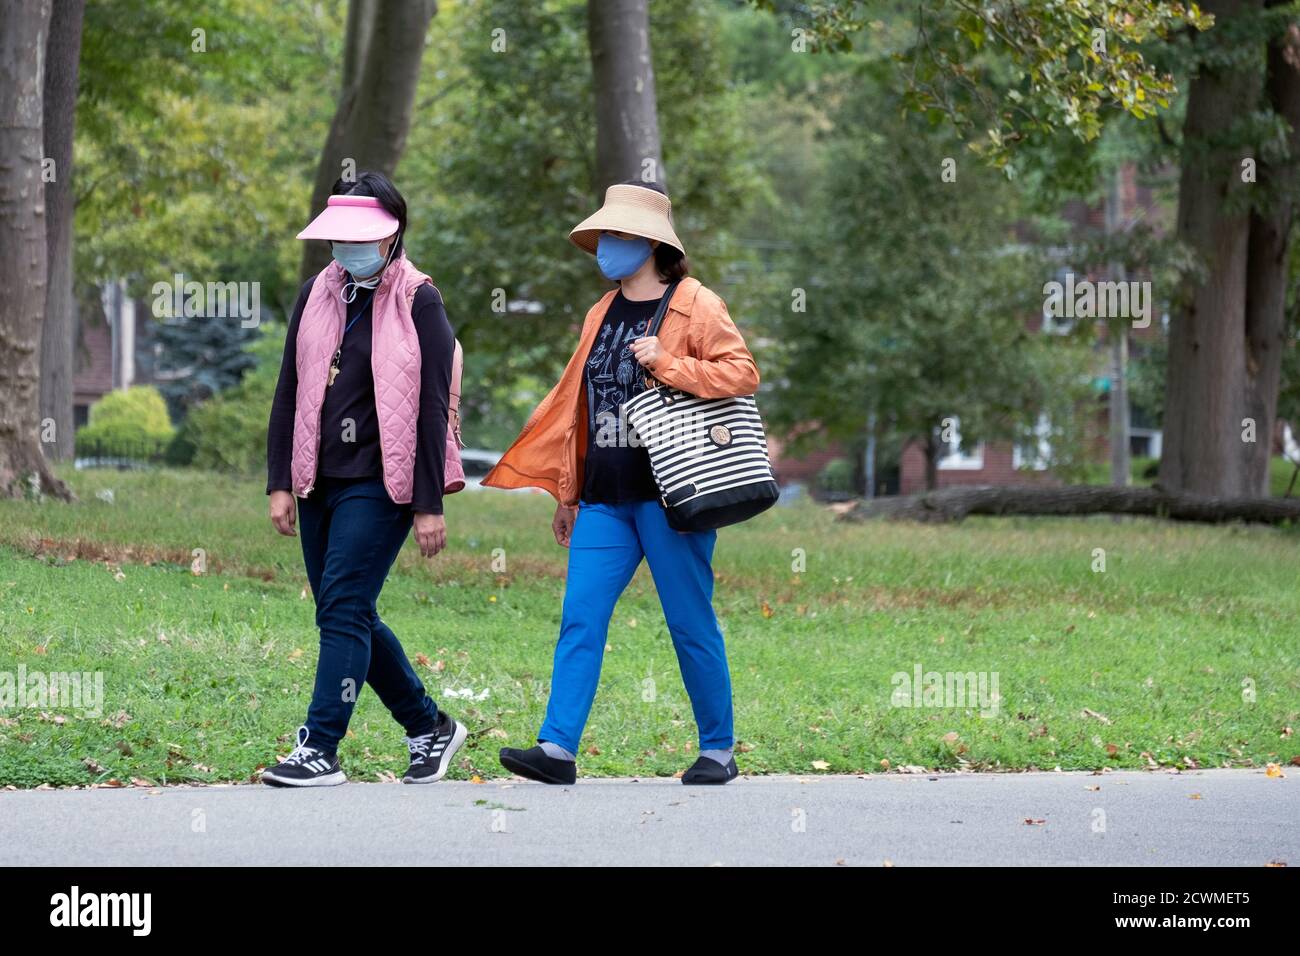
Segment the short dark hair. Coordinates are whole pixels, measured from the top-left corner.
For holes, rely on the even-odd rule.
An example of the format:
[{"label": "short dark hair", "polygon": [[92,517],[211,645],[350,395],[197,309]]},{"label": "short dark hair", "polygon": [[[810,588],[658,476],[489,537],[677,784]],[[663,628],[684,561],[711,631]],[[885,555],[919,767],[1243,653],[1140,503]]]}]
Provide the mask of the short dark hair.
[{"label": "short dark hair", "polygon": [[[690,268],[688,260],[684,252],[660,240],[654,251],[656,268],[662,279],[668,282],[678,281],[689,275]],[[654,190],[667,197],[666,189],[657,182],[634,178],[625,181],[620,185],[631,185]]]},{"label": "short dark hair", "polygon": [[383,208],[398,220],[397,239],[390,258],[395,259],[403,252],[403,238],[407,224],[407,205],[405,199],[388,177],[379,172],[366,171],[357,175],[354,181],[342,178],[335,182],[331,190],[331,195],[347,195],[368,196],[377,199]]}]

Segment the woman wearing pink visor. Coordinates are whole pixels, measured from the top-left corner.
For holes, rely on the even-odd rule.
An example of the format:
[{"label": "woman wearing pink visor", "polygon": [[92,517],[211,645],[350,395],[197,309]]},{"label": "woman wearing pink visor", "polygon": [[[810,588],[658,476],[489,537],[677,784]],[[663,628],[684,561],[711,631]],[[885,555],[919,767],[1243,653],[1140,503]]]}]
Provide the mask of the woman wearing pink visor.
[{"label": "woman wearing pink visor", "polygon": [[281,786],[327,786],[346,782],[336,754],[363,684],[369,684],[405,731],[411,759],[404,783],[432,783],[442,778],[466,736],[466,728],[437,707],[409,662],[401,644],[377,613],[376,598],[413,525],[422,555],[434,557],[447,543],[442,498],[459,478],[457,459],[448,478],[448,415],[456,345],[438,289],[403,254],[407,204],[386,176],[365,172],[354,182],[337,181],[326,208],[297,238],[329,240],[334,261],[302,286],[290,323],[268,429],[268,490],[272,523],[281,534],[294,535],[298,516],[305,564],[315,601],[320,650],[312,699],[295,748],[278,766],[262,772],[263,782]]}]

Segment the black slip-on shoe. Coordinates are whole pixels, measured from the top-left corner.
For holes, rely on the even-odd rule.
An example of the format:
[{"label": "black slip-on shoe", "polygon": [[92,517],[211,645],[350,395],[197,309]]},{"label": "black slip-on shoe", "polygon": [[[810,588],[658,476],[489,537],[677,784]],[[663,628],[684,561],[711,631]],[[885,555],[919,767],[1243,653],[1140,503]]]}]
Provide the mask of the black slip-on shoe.
[{"label": "black slip-on shoe", "polygon": [[278,766],[265,769],[261,775],[261,781],[266,784],[279,787],[315,787],[340,785],[348,781],[341,768],[335,754],[329,754],[308,744],[309,730],[304,726],[299,728],[297,746]]},{"label": "black slip-on shoe", "polygon": [[410,752],[411,761],[402,782],[406,784],[423,784],[435,782],[442,779],[450,768],[452,758],[466,740],[468,729],[443,711],[438,727],[429,734],[404,738]]},{"label": "black slip-on shoe", "polygon": [[722,785],[727,783],[738,776],[738,769],[733,756],[725,767],[717,761],[705,756],[700,756],[691,767],[683,775],[681,782],[686,785]]},{"label": "black slip-on shoe", "polygon": [[576,762],[551,758],[539,745],[525,750],[510,748],[501,748],[499,758],[502,766],[511,772],[532,780],[548,784],[563,785],[573,785],[576,781]]}]

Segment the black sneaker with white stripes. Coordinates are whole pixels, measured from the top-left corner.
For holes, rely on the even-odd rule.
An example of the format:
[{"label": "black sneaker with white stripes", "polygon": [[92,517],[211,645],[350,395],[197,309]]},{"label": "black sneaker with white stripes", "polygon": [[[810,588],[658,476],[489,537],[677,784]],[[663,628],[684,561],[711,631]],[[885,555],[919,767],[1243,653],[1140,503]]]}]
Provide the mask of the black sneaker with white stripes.
[{"label": "black sneaker with white stripes", "polygon": [[467,736],[467,728],[442,711],[438,726],[429,734],[404,738],[410,752],[411,763],[403,778],[404,784],[422,784],[435,782],[443,778],[450,767],[452,758],[463,744]]},{"label": "black sneaker with white stripes", "polygon": [[294,750],[276,767],[264,769],[261,776],[262,782],[272,786],[285,787],[311,787],[340,785],[347,781],[335,754],[329,754],[308,744],[309,732],[304,725],[298,729],[298,743]]}]

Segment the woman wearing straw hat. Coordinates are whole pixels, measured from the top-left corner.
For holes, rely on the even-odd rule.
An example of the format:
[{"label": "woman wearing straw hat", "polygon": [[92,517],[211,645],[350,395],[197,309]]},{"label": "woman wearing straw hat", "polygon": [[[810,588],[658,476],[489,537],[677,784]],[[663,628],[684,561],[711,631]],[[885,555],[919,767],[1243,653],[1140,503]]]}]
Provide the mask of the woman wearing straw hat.
[{"label": "woman wearing straw hat", "polygon": [[[538,735],[539,745],[528,749],[505,748],[499,753],[503,767],[528,778],[552,784],[574,783],[580,738],[595,696],[612,610],[644,557],[654,578],[698,727],[700,756],[681,778],[685,784],[724,784],[738,775],[733,750],[731,683],[723,638],[712,607],[714,531],[681,534],[669,528],[651,472],[648,454],[622,419],[621,405],[643,388],[646,372],[665,384],[706,399],[750,395],[758,388],[759,372],[722,299],[689,276],[685,250],[671,223],[671,204],[661,186],[636,180],[608,188],[602,208],[571,231],[570,240],[595,257],[604,276],[618,284],[588,311],[577,347],[563,374],[483,484],[502,488],[541,487],[558,499],[552,527],[558,544],[569,548],[567,582],[546,717]],[[664,294],[671,296],[656,336],[643,335]]]},{"label": "woman wearing straw hat", "polygon": [[431,783],[442,778],[466,736],[466,728],[437,707],[409,662],[398,639],[379,617],[375,601],[412,525],[423,556],[432,558],[446,546],[443,499],[459,476],[458,454],[448,433],[448,407],[456,345],[438,289],[405,256],[402,239],[406,224],[406,202],[386,176],[365,172],[353,182],[338,181],[325,209],[297,238],[330,240],[333,262],[303,285],[289,327],[268,429],[268,487],[271,520],[280,534],[295,535],[296,512],[300,512],[302,551],[315,602],[321,648],[312,699],[295,748],[279,766],[263,771],[262,781],[277,786],[329,786],[347,781],[336,756],[362,685],[368,683],[405,730],[411,759],[404,783]]}]

